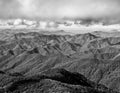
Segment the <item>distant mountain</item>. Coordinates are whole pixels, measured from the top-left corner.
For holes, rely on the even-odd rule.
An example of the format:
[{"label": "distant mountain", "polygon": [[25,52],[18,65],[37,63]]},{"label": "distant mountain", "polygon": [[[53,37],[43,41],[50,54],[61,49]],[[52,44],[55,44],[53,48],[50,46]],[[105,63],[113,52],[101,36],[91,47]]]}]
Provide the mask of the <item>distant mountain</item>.
[{"label": "distant mountain", "polygon": [[104,31],[95,31],[92,33],[98,36],[105,37],[119,37],[120,36],[120,32],[115,30],[111,31],[108,31],[110,32]]},{"label": "distant mountain", "polygon": [[38,32],[41,34],[52,35],[74,35],[74,33],[63,31],[65,30],[58,30],[56,31],[42,31]]}]

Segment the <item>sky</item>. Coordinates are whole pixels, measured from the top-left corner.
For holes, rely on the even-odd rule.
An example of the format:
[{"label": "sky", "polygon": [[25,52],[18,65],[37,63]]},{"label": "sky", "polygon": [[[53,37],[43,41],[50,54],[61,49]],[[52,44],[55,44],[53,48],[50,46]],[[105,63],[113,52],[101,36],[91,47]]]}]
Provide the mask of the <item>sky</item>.
[{"label": "sky", "polygon": [[1,19],[18,18],[22,18],[39,19],[61,19],[65,18],[72,19],[79,19],[83,21],[83,24],[95,22],[102,22],[106,24],[116,24],[120,23],[120,0],[0,0],[0,17]]}]

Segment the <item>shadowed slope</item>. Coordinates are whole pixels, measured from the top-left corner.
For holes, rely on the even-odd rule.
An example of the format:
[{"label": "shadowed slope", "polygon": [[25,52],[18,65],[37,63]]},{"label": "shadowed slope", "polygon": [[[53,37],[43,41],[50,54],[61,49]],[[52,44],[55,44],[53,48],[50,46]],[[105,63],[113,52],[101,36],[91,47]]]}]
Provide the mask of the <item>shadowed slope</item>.
[{"label": "shadowed slope", "polygon": [[15,81],[14,82],[7,85],[3,87],[3,90],[1,87],[0,91],[4,91],[2,92],[5,93],[5,90],[8,93],[19,93],[17,92],[21,93],[25,92],[26,93],[54,93],[52,92],[59,93],[67,93],[65,92],[72,93],[85,93],[83,92],[88,93],[119,93],[114,91],[113,91],[109,89],[102,85],[96,84],[95,83],[90,81],[87,79],[82,75],[78,73],[74,73],[67,71],[63,69],[50,69],[44,72],[40,75],[39,75],[28,77],[19,78]]}]

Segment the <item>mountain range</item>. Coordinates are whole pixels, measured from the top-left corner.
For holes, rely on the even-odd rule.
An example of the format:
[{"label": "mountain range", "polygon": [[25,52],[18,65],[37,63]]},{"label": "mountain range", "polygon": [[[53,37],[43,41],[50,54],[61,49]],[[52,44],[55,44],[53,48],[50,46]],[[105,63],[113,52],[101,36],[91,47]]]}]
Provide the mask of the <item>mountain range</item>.
[{"label": "mountain range", "polygon": [[[79,34],[73,34],[67,33],[63,31],[55,32],[41,32],[28,29],[23,29],[19,31],[15,29],[15,30],[6,29],[0,31],[0,88],[0,93],[119,93],[120,91],[120,32],[108,32],[96,31],[91,33]],[[66,34],[60,34],[64,32]]]}]

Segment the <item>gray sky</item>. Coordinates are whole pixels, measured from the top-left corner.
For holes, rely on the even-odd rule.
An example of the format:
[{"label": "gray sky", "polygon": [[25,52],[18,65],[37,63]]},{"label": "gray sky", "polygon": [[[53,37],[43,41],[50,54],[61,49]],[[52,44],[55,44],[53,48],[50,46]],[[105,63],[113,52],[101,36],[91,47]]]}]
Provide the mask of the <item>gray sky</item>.
[{"label": "gray sky", "polygon": [[119,23],[120,21],[120,0],[0,0],[0,18],[17,18],[21,17],[28,18],[54,18],[59,19],[64,17],[69,18],[78,18],[84,20],[84,22],[89,22],[93,21],[97,22],[99,21],[107,23]]}]

